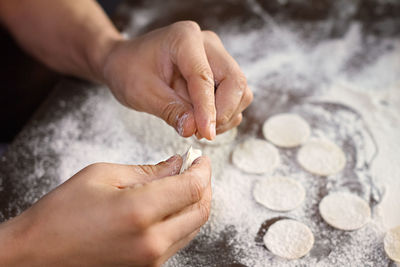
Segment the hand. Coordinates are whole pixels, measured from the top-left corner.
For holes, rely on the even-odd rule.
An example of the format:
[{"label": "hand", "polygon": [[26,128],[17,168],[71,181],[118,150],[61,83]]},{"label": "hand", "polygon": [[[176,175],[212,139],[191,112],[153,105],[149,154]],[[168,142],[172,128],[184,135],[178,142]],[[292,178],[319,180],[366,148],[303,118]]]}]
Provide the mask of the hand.
[{"label": "hand", "polygon": [[[177,175],[183,160],[177,155],[169,160],[156,165],[136,166],[99,163],[89,166],[78,173],[66,182],[44,197],[21,215],[1,225],[0,230],[0,265],[13,266],[5,260],[17,251],[21,257],[14,266],[158,266],[183,247],[196,235],[202,225],[206,222],[209,215],[211,198],[210,175],[210,164],[208,158],[202,157],[195,161],[191,168],[181,175]],[[7,235],[11,237],[7,243]]]},{"label": "hand", "polygon": [[251,103],[253,96],[247,85],[246,79],[235,60],[228,54],[219,38],[215,33],[208,31],[201,31],[199,26],[195,22],[183,21],[154,31],[129,41],[117,41],[109,51],[102,65],[103,80],[107,83],[118,100],[126,106],[158,116],[174,127],[179,134],[185,137],[195,134],[199,137],[204,137],[210,140],[214,138],[216,134],[226,131],[240,124],[242,117],[242,111]]}]

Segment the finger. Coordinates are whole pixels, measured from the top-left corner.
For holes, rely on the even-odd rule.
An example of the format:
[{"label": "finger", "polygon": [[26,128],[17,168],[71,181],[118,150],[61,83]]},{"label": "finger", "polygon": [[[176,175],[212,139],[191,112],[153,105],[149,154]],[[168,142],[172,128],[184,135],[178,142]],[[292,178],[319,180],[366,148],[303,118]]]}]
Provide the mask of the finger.
[{"label": "finger", "polygon": [[175,175],[179,173],[182,163],[182,157],[178,155],[174,155],[167,160],[161,162],[156,165],[124,165],[110,164],[109,171],[111,177],[113,177],[112,185],[116,187],[121,189],[129,187],[136,187],[141,186],[146,183],[168,176]]},{"label": "finger", "polygon": [[171,59],[173,63],[177,65],[182,75],[187,83],[189,93],[194,109],[194,113],[197,129],[201,135],[211,140],[215,137],[216,115],[214,89],[214,80],[212,71],[209,65],[204,47],[202,34],[199,27],[195,22],[186,22],[174,23],[173,28],[174,37],[171,43]]},{"label": "finger", "polygon": [[239,66],[229,53],[227,52],[218,36],[214,33],[210,31],[203,31],[203,36],[205,48],[210,65],[214,74],[214,77],[218,83],[215,99],[217,112],[216,123],[217,121],[217,127],[226,124],[239,114],[234,112],[236,112],[243,101],[243,97],[248,89],[246,79]]},{"label": "finger", "polygon": [[241,122],[243,117],[242,114],[243,113],[240,113],[234,117],[231,121],[226,124],[222,125],[219,127],[217,127],[217,134],[221,134],[233,128],[238,126]]},{"label": "finger", "polygon": [[142,102],[146,104],[146,107],[141,110],[149,110],[149,112],[161,118],[170,125],[175,128],[179,135],[186,137],[192,136],[195,132],[196,128],[196,124],[192,106],[189,102],[187,102],[178,95],[176,93],[173,89],[169,87],[162,81],[156,78],[155,78],[148,82],[150,88],[156,88],[159,90],[152,90],[152,94],[142,94],[139,96],[143,98]]},{"label": "finger", "polygon": [[200,201],[169,217],[165,220],[161,222],[154,226],[153,230],[160,233],[163,233],[168,243],[173,243],[177,242],[191,233],[205,224],[208,220],[210,214],[212,193],[212,192],[210,183],[204,193],[203,197]]},{"label": "finger", "polygon": [[170,247],[168,249],[162,257],[156,262],[156,266],[160,266],[164,263],[171,257],[191,242],[196,236],[200,230],[201,229],[196,229],[195,231],[189,234],[189,235],[182,239],[177,242]]},{"label": "finger", "polygon": [[156,222],[160,221],[169,215],[177,213],[186,207],[198,202],[202,199],[205,189],[210,184],[211,173],[210,162],[208,158],[204,156],[197,159],[189,169],[182,174],[163,178],[144,185],[141,187],[125,191],[121,199],[122,203],[119,205],[122,209],[121,213],[131,218],[133,228],[140,228],[149,226]]}]

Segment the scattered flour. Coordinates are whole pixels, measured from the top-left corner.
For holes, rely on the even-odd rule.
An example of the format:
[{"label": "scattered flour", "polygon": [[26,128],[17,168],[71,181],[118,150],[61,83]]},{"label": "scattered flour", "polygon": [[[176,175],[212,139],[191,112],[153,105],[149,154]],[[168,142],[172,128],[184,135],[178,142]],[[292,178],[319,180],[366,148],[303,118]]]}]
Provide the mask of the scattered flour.
[{"label": "scattered flour", "polygon": [[[386,266],[390,264],[382,245],[386,230],[400,224],[400,193],[400,167],[398,156],[400,149],[400,59],[400,38],[365,36],[362,25],[354,23],[343,37],[319,39],[321,31],[293,30],[290,25],[271,23],[262,28],[241,32],[234,26],[223,29],[221,37],[230,53],[237,59],[255,95],[254,102],[245,114],[236,139],[229,143],[213,146],[182,138],[167,124],[151,115],[128,110],[117,103],[105,88],[83,88],[79,99],[73,98],[57,103],[56,113],[46,115],[52,119],[38,125],[34,122],[24,135],[29,142],[19,145],[19,158],[2,157],[2,162],[13,162],[17,168],[27,170],[15,173],[21,182],[15,190],[26,192],[22,201],[9,204],[21,210],[89,164],[100,161],[134,164],[157,163],[177,153],[184,153],[189,143],[199,147],[211,158],[213,170],[213,205],[210,219],[190,246],[169,260],[165,266],[215,266],[222,261],[227,265],[238,263],[248,266],[348,266],[350,261],[353,266]],[[313,138],[328,138],[344,149],[347,161],[344,171],[323,179],[304,171],[296,162],[297,149],[278,149],[282,162],[271,174],[293,177],[304,186],[308,195],[300,207],[285,213],[269,210],[255,202],[252,193],[255,183],[268,176],[245,173],[232,166],[231,153],[238,144],[249,138],[262,138],[262,124],[269,117],[282,111],[298,114],[311,124]],[[300,221],[309,227],[314,235],[315,245],[307,255],[299,259],[290,261],[271,255],[257,237],[264,222],[278,217],[285,217]],[[347,190],[369,200],[372,213],[370,222],[357,231],[339,231],[327,226],[320,218],[318,207],[321,197],[340,190]],[[138,22],[145,26],[156,14],[141,12],[142,16],[138,17]],[[21,158],[32,161],[32,170],[19,164]],[[329,23],[317,25],[323,32],[329,32]]]}]

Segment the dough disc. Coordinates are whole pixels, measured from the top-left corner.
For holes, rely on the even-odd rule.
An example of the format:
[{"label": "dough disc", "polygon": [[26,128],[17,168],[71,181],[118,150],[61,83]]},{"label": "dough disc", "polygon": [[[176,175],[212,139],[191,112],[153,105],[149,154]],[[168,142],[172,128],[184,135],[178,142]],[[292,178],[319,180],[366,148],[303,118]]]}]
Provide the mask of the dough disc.
[{"label": "dough disc", "polygon": [[371,214],[370,208],[367,202],[361,198],[353,194],[345,192],[335,192],[337,193],[332,193],[324,197],[321,201],[319,205],[319,211],[323,219],[330,225],[335,228],[343,230],[354,230],[358,229],[362,227],[367,223],[370,218]]},{"label": "dough disc", "polygon": [[309,124],[301,117],[296,114],[286,113],[282,113],[271,117],[264,123],[263,128],[263,133],[264,137],[272,143],[278,146],[287,148],[299,146],[307,141],[309,137],[311,132]]},{"label": "dough disc", "polygon": [[276,222],[270,226],[268,230],[263,239],[266,246],[272,253],[278,256],[288,259],[296,259],[301,257],[305,255],[310,251],[313,246],[314,242],[314,236],[309,227],[302,223],[289,219],[284,219]]},{"label": "dough disc", "polygon": [[280,161],[279,152],[274,146],[263,140],[257,139],[249,139],[235,147],[232,156],[232,160],[235,165],[240,169],[248,173],[259,174],[269,172],[276,168]]},{"label": "dough disc", "polygon": [[190,146],[186,153],[182,156],[183,160],[183,162],[179,173],[181,174],[182,173],[189,168],[192,164],[198,157],[202,156],[202,151],[198,149],[193,149],[192,146]]},{"label": "dough disc", "polygon": [[305,197],[305,191],[302,185],[298,181],[286,177],[278,176],[274,176],[257,182],[254,188],[253,193],[255,200],[259,203],[272,210],[279,211],[289,211],[294,209],[298,207],[303,201]]},{"label": "dough disc", "polygon": [[346,159],[345,155],[341,149],[335,144],[330,141],[326,140],[312,140],[304,145],[298,152],[297,157],[298,162],[303,168],[311,173],[324,176],[335,174],[339,172],[344,168],[346,163]]},{"label": "dough disc", "polygon": [[385,251],[389,258],[396,262],[400,263],[400,225],[388,231],[385,236],[384,241],[384,247]]},{"label": "dough disc", "polygon": [[215,146],[231,143],[236,137],[238,132],[237,128],[234,128],[230,130],[221,134],[217,135],[214,140],[211,141],[204,138],[199,140],[195,137],[193,137],[198,143],[206,145]]}]

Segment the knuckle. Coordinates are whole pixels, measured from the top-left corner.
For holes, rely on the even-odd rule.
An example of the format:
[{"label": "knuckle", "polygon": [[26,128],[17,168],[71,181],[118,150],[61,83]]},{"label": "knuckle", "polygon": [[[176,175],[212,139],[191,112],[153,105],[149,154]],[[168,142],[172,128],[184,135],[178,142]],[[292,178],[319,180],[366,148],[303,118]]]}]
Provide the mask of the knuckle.
[{"label": "knuckle", "polygon": [[254,96],[251,90],[246,90],[244,97],[244,102],[246,106],[247,107],[253,100]]},{"label": "knuckle", "polygon": [[207,86],[214,87],[215,81],[214,83],[213,74],[211,70],[208,66],[201,62],[196,64],[193,67],[193,75],[195,75],[201,79]]},{"label": "knuckle", "polygon": [[241,115],[243,114],[239,114],[236,119],[233,127],[235,127],[239,125],[242,121],[243,116]]},{"label": "knuckle", "polygon": [[145,256],[148,260],[152,260],[154,261],[160,258],[165,252],[167,248],[164,241],[159,237],[151,233],[146,233],[143,238],[142,244],[143,246],[143,251]]},{"label": "knuckle", "polygon": [[240,91],[245,92],[245,91],[247,87],[247,79],[245,75],[241,73],[239,75],[238,73],[237,80],[237,84]]},{"label": "knuckle", "polygon": [[206,31],[203,31],[203,34],[207,36],[209,38],[215,40],[220,40],[219,36],[213,31],[208,30],[204,30]]},{"label": "knuckle", "polygon": [[93,163],[84,168],[84,171],[96,174],[95,176],[99,173],[103,173],[108,170],[111,164],[107,163],[99,162],[95,163]]},{"label": "knuckle", "polygon": [[218,117],[220,118],[217,119],[217,123],[220,125],[224,125],[228,123],[230,121],[231,117],[229,114],[224,114]]},{"label": "knuckle", "polygon": [[196,31],[200,31],[200,27],[198,23],[194,21],[188,20],[184,21],[181,21],[174,23],[174,26],[186,31],[191,31],[189,32]]},{"label": "knuckle", "polygon": [[193,203],[198,202],[202,199],[203,191],[204,189],[199,180],[198,177],[192,176],[188,178],[189,184],[189,190],[191,199]]},{"label": "knuckle", "polygon": [[155,171],[155,166],[151,165],[138,165],[134,167],[137,168],[138,168],[137,171],[139,173],[147,176],[151,176],[155,174],[156,170]]},{"label": "knuckle", "polygon": [[150,223],[149,216],[142,210],[144,209],[139,209],[135,208],[130,214],[130,222],[131,227],[137,231],[143,231],[147,229],[149,227]]},{"label": "knuckle", "polygon": [[200,216],[202,225],[203,224],[204,224],[208,221],[210,214],[211,207],[210,206],[210,202],[206,201],[201,201],[197,204],[198,208],[197,206]]},{"label": "knuckle", "polygon": [[167,104],[161,110],[160,118],[161,117],[166,122],[170,125],[173,126],[175,125],[178,118],[175,105]]}]

